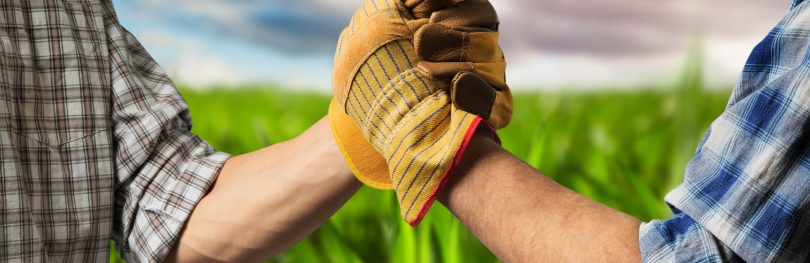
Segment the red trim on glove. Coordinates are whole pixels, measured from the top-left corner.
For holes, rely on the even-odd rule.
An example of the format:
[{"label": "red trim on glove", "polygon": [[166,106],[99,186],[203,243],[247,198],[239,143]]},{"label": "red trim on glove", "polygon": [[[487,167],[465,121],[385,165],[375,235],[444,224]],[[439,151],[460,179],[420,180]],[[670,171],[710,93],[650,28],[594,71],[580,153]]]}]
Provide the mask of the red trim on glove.
[{"label": "red trim on glove", "polygon": [[[427,200],[416,218],[413,222],[408,222],[412,227],[416,227],[421,221],[437,198],[438,193],[443,187],[452,173],[459,164],[464,152],[466,151],[473,136],[476,132],[479,126],[483,123],[488,128],[492,130],[493,134],[495,133],[490,125],[486,124],[480,116],[476,116],[466,133],[463,139],[461,146],[455,155],[452,162],[446,172],[442,176],[437,187]],[[495,137],[500,145],[500,140],[496,134]]]}]

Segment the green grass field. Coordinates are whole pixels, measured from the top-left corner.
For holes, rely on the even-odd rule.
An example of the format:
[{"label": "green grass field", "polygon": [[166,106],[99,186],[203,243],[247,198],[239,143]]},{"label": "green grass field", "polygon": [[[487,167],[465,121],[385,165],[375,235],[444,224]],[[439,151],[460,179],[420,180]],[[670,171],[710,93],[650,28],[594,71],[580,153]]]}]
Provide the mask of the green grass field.
[{"label": "green grass field", "polygon": [[[682,181],[684,170],[705,130],[723,110],[729,95],[729,89],[706,90],[703,86],[699,55],[689,57],[679,83],[666,88],[637,89],[633,91],[515,93],[515,111],[511,125],[500,132],[504,147],[560,183],[592,199],[644,220],[663,219],[671,214],[663,200],[664,195]],[[267,260],[271,262],[448,262],[498,262],[496,258],[438,202],[417,228],[412,228],[400,218],[394,193],[364,187],[326,223],[313,234],[285,253]],[[328,94],[294,91],[265,86],[200,90],[180,85],[180,89],[191,110],[194,132],[222,151],[234,154],[244,153],[295,137],[326,114],[330,98]],[[123,262],[117,254],[112,253],[110,262]]]},{"label": "green grass field", "polygon": [[[625,92],[578,93],[574,92],[518,93],[515,97],[515,112],[512,124],[501,132],[503,146],[559,182],[595,200],[645,220],[667,217],[670,213],[663,201],[663,196],[681,181],[684,168],[706,128],[723,111],[729,91],[708,92],[695,85],[680,88]],[[393,193],[364,187],[329,221],[312,235],[287,252],[268,261],[273,262],[497,262],[496,258],[440,204],[435,205],[419,227],[411,228],[399,217]],[[222,151],[234,154],[243,153],[289,139],[300,133],[326,113],[329,98],[326,94],[305,93],[258,87],[235,89],[218,89],[203,91],[180,87],[190,106],[194,122],[193,131]]]}]

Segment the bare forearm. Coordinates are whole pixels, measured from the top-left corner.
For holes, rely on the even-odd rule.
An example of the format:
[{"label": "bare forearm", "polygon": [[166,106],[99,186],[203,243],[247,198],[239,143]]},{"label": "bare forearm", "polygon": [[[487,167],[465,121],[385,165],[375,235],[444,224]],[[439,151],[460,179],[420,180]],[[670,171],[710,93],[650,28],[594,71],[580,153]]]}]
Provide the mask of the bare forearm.
[{"label": "bare forearm", "polygon": [[338,209],[360,187],[343,160],[328,130],[328,123],[322,120],[296,139],[282,143],[251,153],[231,158],[225,165],[212,191],[201,201],[192,214],[175,250],[170,257],[170,261],[185,262],[213,261],[244,262],[260,261],[287,249],[313,231]]},{"label": "bare forearm", "polygon": [[639,220],[599,204],[569,190],[541,174],[488,139],[479,136],[473,139],[470,149],[463,158],[462,165],[441,194],[440,199],[472,232],[500,258],[508,262],[619,262],[640,261],[638,238]]}]

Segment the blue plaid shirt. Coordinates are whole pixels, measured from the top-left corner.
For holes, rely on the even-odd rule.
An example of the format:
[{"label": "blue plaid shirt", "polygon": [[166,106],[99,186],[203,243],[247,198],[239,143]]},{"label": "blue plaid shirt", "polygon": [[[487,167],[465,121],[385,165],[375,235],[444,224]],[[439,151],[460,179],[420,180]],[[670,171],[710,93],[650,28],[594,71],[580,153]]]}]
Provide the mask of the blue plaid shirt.
[{"label": "blue plaid shirt", "polygon": [[649,262],[810,262],[810,143],[810,9],[810,2],[795,0],[788,14],[752,52],[724,113],[713,122],[700,145],[695,156],[688,165],[684,182],[665,197],[675,214],[672,218],[642,224],[640,231],[640,242],[643,261]]}]

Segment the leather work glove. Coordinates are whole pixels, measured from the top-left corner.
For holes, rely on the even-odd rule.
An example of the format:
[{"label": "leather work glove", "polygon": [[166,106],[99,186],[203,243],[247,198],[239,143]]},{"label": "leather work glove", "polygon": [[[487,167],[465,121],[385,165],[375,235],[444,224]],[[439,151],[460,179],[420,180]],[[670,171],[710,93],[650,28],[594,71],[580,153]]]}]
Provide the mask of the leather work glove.
[{"label": "leather work glove", "polygon": [[360,181],[375,188],[395,190],[403,218],[413,226],[417,225],[434,201],[437,193],[459,161],[469,141],[481,123],[493,135],[495,130],[506,126],[511,119],[512,109],[512,96],[505,82],[505,61],[498,43],[498,17],[488,0],[365,0],[341,34],[336,52],[333,75],[334,98],[329,111],[330,121],[337,143],[353,172]]}]

